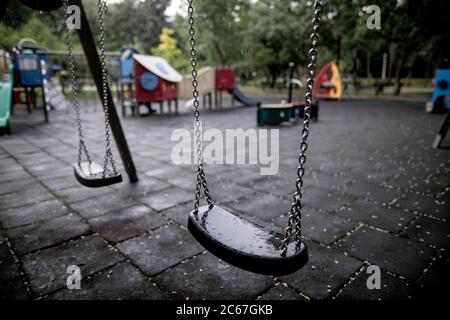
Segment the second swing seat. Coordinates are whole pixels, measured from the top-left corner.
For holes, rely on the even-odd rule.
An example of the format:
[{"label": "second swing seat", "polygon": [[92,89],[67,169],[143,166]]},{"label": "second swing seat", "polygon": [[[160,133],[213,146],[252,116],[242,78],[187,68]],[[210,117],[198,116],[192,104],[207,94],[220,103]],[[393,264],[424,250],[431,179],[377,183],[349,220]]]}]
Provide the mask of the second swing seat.
[{"label": "second swing seat", "polygon": [[106,170],[106,174],[104,174],[104,168],[100,165],[94,162],[81,162],[81,165],[75,164],[74,167],[74,173],[77,180],[83,185],[90,188],[98,188],[107,186],[122,182],[122,177],[120,173],[115,173],[108,169]]}]

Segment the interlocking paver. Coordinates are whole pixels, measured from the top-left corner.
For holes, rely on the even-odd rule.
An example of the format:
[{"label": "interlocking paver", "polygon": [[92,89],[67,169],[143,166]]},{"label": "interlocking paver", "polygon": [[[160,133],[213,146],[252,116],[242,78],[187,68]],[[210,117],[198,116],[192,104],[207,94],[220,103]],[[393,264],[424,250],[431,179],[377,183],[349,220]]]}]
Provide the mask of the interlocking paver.
[{"label": "interlocking paver", "polygon": [[304,195],[304,204],[311,207],[325,211],[329,212],[333,212],[338,210],[342,208],[347,204],[354,200],[353,196],[338,193],[333,190],[329,190],[315,187],[310,187],[305,190]]},{"label": "interlocking paver", "polygon": [[412,211],[417,211],[420,213],[430,215],[438,218],[449,219],[450,217],[450,203],[441,201],[438,199],[428,197],[423,195],[413,194],[408,194],[403,197],[397,201],[396,205],[401,208],[408,209]]},{"label": "interlocking paver", "polygon": [[[359,224],[348,219],[343,218],[333,213],[321,212],[314,209],[304,207],[302,215],[302,234],[314,240],[328,245],[332,243],[346,235],[346,233],[358,226]],[[278,218],[274,221],[279,227],[285,228],[289,219],[286,215],[282,217]]]},{"label": "interlocking paver", "polygon": [[18,207],[10,209],[5,210],[0,213],[0,221],[5,228],[17,227],[45,220],[63,215],[69,212],[69,209],[58,200],[47,200],[49,201],[44,201],[38,204],[33,204],[22,207]]},{"label": "interlocking paver", "polygon": [[194,205],[189,203],[190,204],[184,205],[179,205],[175,207],[163,211],[160,213],[170,219],[174,220],[184,226],[187,227],[188,216],[190,212],[194,210]]},{"label": "interlocking paver", "polygon": [[117,247],[147,274],[152,275],[159,273],[183,260],[193,256],[201,252],[204,249],[198,244],[194,240],[187,231],[176,225],[171,225],[167,227],[163,227],[149,234],[119,243]]},{"label": "interlocking paver", "polygon": [[227,300],[238,299],[249,299],[257,297],[257,295],[273,284],[273,280],[269,277],[250,273],[229,265],[208,253],[196,257],[156,277],[155,282],[162,288],[171,293],[178,299],[223,299]]},{"label": "interlocking paver", "polygon": [[82,216],[86,218],[90,218],[100,216],[109,212],[128,207],[132,206],[135,202],[129,198],[116,193],[98,196],[98,197],[87,199],[71,204],[71,207],[78,212]]},{"label": "interlocking paver", "polygon": [[39,294],[50,293],[66,286],[66,280],[69,275],[66,270],[70,265],[80,266],[82,277],[86,277],[90,275],[115,264],[123,260],[123,257],[114,250],[106,245],[100,238],[94,236],[90,236],[85,238],[70,242],[63,245],[47,249],[28,255],[23,258],[23,267],[27,276],[29,277],[31,287]]},{"label": "interlocking paver", "polygon": [[303,296],[297,293],[292,289],[286,286],[280,285],[277,286],[273,288],[272,288],[261,296],[258,300],[307,300]]},{"label": "interlocking paver", "polygon": [[402,192],[395,189],[390,189],[371,182],[356,182],[346,186],[344,192],[355,196],[370,199],[376,201],[380,203],[389,203],[400,196]]},{"label": "interlocking paver", "polygon": [[15,180],[13,180],[3,183],[0,184],[0,194],[6,194],[15,192],[23,190],[28,188],[32,185],[39,183],[36,179],[27,177],[23,177]]},{"label": "interlocking paver", "polygon": [[21,191],[7,194],[3,195],[0,195],[0,210],[22,206],[29,204],[36,204],[43,201],[48,200],[53,198],[52,194],[43,187],[39,185],[31,186],[31,187]]},{"label": "interlocking paver", "polygon": [[288,200],[268,194],[259,193],[240,200],[228,203],[228,207],[229,206],[251,216],[255,216],[262,220],[269,221],[273,219],[277,218],[286,213],[287,213],[290,207],[290,203]]},{"label": "interlocking paver", "polygon": [[338,252],[312,243],[308,243],[309,257],[309,262],[305,267],[293,274],[280,279],[313,299],[323,299],[328,297],[346,283],[347,280],[362,266],[362,262]]},{"label": "interlocking paver", "polygon": [[[52,299],[89,297],[109,299],[128,298],[159,298],[162,292],[145,277],[158,274],[156,282],[174,298],[221,298],[229,291],[228,298],[275,299],[329,298],[362,299],[388,299],[444,296],[448,263],[443,249],[448,249],[448,229],[450,194],[450,164],[447,150],[434,150],[430,146],[441,120],[423,113],[423,102],[395,102],[383,100],[348,100],[341,102],[322,102],[320,121],[312,124],[304,185],[303,234],[308,241],[311,260],[301,271],[283,279],[288,285],[270,278],[254,275],[227,265],[210,254],[201,254],[204,250],[184,228],[194,200],[196,165],[174,166],[170,159],[172,147],[177,143],[169,140],[174,128],[192,129],[192,115],[182,108],[180,116],[128,117],[122,122],[140,179],[138,184],[130,185],[115,147],[113,151],[118,167],[124,176],[124,183],[100,189],[90,189],[78,185],[70,165],[76,160],[77,143],[75,125],[65,111],[52,111],[50,124],[43,125],[40,112],[29,115],[18,111],[13,118],[13,136],[0,139],[0,232],[8,237],[11,248],[4,241],[0,245],[0,297],[35,298],[50,292]],[[261,176],[259,165],[204,165],[214,200],[254,221],[278,229],[284,228],[295,187],[299,142],[298,126],[286,126],[280,129],[280,168],[276,176]],[[201,114],[207,128],[255,128],[255,109],[247,108],[226,109]],[[100,106],[92,108],[87,117],[83,114],[85,132],[92,157],[101,160],[104,155],[104,132],[98,124],[104,121]],[[368,293],[364,288],[366,273],[362,268],[364,261],[380,265],[387,289]],[[68,264],[79,264],[82,269],[84,291],[71,292],[65,289],[66,269]],[[31,291],[27,293],[25,283],[31,283]],[[115,247],[108,247],[104,240],[111,242]],[[79,240],[60,243],[74,237]],[[94,236],[78,236],[95,232]],[[245,150],[234,150],[246,155]]]},{"label": "interlocking paver", "polygon": [[168,187],[169,187],[169,184],[154,178],[147,177],[143,180],[141,180],[134,184],[124,183],[119,184],[112,187],[130,196],[135,197],[143,196],[153,192],[159,191]]},{"label": "interlocking paver", "polygon": [[370,262],[386,269],[392,272],[397,273],[410,279],[416,279],[429,262],[434,250],[426,245],[404,238],[368,228],[364,227],[355,232],[349,237],[343,240],[341,244],[344,250],[351,255]]},{"label": "interlocking paver", "polygon": [[138,205],[116,211],[110,213],[102,216],[90,219],[88,221],[96,232],[109,241],[118,242],[140,235],[148,231],[159,227],[168,222],[163,217],[144,205]]},{"label": "interlocking paver", "polygon": [[383,205],[363,199],[358,199],[351,203],[343,210],[340,210],[338,214],[344,217],[367,224],[371,226],[394,232],[399,232],[416,217],[413,213],[394,207],[383,206]]},{"label": "interlocking paver", "polygon": [[10,282],[21,277],[21,271],[19,267],[19,263],[15,259],[5,239],[0,235],[0,288],[4,286],[4,283]]},{"label": "interlocking paver", "polygon": [[148,205],[155,210],[159,211],[173,207],[177,205],[177,204],[181,204],[193,199],[193,192],[189,192],[183,189],[175,187],[172,187],[153,193],[151,195],[141,198],[140,197],[140,201]]},{"label": "interlocking paver", "polygon": [[25,285],[21,279],[19,279],[0,285],[0,300],[27,300],[31,299],[28,291]]},{"label": "interlocking paver", "polygon": [[8,230],[7,234],[12,244],[12,246],[17,255],[22,255],[43,248],[51,246],[85,234],[89,231],[89,226],[85,223],[77,216],[73,214],[69,214],[64,216],[59,217],[12,229]]},{"label": "interlocking paver", "polygon": [[337,299],[348,300],[405,300],[417,298],[417,294],[415,286],[400,278],[392,275],[381,270],[380,276],[380,289],[376,288],[369,289],[367,284],[370,276],[374,273],[367,274],[367,267],[358,274],[358,276],[337,295]]},{"label": "interlocking paver", "polygon": [[442,248],[448,250],[450,249],[450,221],[441,221],[427,217],[419,217],[418,219],[412,222],[404,232],[403,234],[417,241],[422,242],[433,245],[439,248]]},{"label": "interlocking paver", "polygon": [[100,274],[83,281],[81,285],[82,290],[69,290],[67,289],[61,290],[49,297],[51,299],[78,300],[88,300],[92,299],[99,300],[142,300],[147,299],[156,300],[167,299],[166,295],[148,280],[132,266],[127,263],[121,263],[109,269],[105,270]]},{"label": "interlocking paver", "polygon": [[[105,194],[112,193],[113,189],[107,187],[105,188],[99,188],[95,189],[87,188],[83,186],[78,186],[70,188],[61,190],[55,190],[55,193],[62,199],[68,203],[72,203],[87,199],[98,197]],[[75,179],[75,177],[72,178]]]},{"label": "interlocking paver", "polygon": [[426,272],[419,282],[421,289],[420,293],[420,297],[431,300],[437,299],[440,300],[447,295],[450,289],[450,277],[448,271],[450,267],[450,258],[447,254],[443,256],[438,258],[433,264]]}]

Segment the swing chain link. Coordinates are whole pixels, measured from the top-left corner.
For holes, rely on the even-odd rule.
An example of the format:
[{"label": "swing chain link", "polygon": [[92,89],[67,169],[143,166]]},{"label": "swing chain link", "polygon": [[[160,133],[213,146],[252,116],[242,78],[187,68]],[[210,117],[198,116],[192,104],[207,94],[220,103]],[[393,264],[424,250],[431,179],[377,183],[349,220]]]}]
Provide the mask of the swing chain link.
[{"label": "swing chain link", "polygon": [[196,148],[198,169],[197,170],[197,176],[194,213],[197,213],[200,205],[201,189],[203,187],[204,192],[207,203],[211,207],[213,206],[203,167],[203,150],[202,135],[199,106],[199,102],[198,81],[196,41],[195,36],[195,25],[193,0],[188,0],[188,13],[189,35],[190,52],[192,72],[191,71],[192,79],[193,105],[194,109],[195,144]]},{"label": "swing chain link", "polygon": [[104,19],[104,14],[106,14],[108,8],[106,0],[98,0],[98,15],[99,29],[100,51],[100,55],[102,74],[102,104],[104,112],[105,118],[105,125],[106,147],[104,163],[103,168],[103,176],[105,177],[107,173],[108,162],[110,163],[114,174],[117,174],[117,171],[111,148],[110,124],[108,96],[108,77],[106,64],[105,47]]},{"label": "swing chain link", "polygon": [[71,33],[67,21],[70,16],[68,12],[69,0],[63,0],[64,20],[65,29],[66,35],[66,43],[68,50],[69,65],[71,82],[72,84],[73,105],[75,113],[77,125],[79,139],[78,158],[77,163],[79,167],[82,161],[83,151],[86,156],[88,163],[91,164],[92,162],[90,155],[88,151],[85,143],[83,131],[82,126],[81,116],[79,104],[79,95],[78,97],[79,87],[78,82],[76,76],[75,64],[73,54],[73,45]]},{"label": "swing chain link", "polygon": [[319,34],[319,30],[321,23],[320,19],[323,3],[322,5],[322,0],[315,0],[313,7],[314,9],[314,17],[312,22],[313,26],[313,31],[310,38],[311,47],[309,51],[309,58],[307,82],[307,88],[305,96],[305,101],[304,118],[302,132],[302,140],[300,145],[299,162],[299,166],[297,170],[296,191],[293,197],[293,201],[289,214],[288,225],[285,231],[285,236],[282,245],[282,256],[286,256],[289,244],[295,228],[295,233],[296,249],[299,249],[301,244],[301,216],[302,204],[301,202],[303,194],[303,179],[305,172],[305,166],[307,158],[306,154],[308,147],[309,127],[311,115],[311,108],[313,100],[313,88],[315,79],[317,58],[318,54]]}]

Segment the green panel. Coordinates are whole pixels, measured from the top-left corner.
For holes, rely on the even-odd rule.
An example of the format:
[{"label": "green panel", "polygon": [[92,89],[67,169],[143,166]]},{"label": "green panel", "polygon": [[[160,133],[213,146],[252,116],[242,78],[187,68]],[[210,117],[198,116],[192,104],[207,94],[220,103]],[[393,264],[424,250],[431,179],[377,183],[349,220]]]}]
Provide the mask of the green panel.
[{"label": "green panel", "polygon": [[294,109],[292,108],[276,108],[272,109],[268,108],[260,108],[258,111],[258,126],[271,125],[279,125],[284,122],[289,121],[295,116]]},{"label": "green panel", "polygon": [[10,115],[12,99],[13,91],[13,66],[11,63],[10,68],[10,77],[8,82],[0,82],[0,128],[4,128],[10,125]]}]

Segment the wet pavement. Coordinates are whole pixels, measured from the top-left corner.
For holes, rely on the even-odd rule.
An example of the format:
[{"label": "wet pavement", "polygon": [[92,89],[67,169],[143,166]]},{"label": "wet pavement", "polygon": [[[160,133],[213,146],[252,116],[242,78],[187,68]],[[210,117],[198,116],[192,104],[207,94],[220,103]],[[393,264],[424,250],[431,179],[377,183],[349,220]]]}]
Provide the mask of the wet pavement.
[{"label": "wet pavement", "polygon": [[[423,101],[348,100],[322,103],[319,122],[312,123],[305,186],[303,221],[303,237],[309,248],[310,261],[303,269],[289,276],[275,278],[242,271],[217,259],[194,240],[186,229],[187,215],[194,205],[195,167],[187,165],[176,166],[170,162],[172,150],[176,143],[170,140],[173,130],[179,128],[192,129],[192,116],[187,113],[147,117],[126,117],[123,124],[140,178],[139,184],[130,185],[123,169],[124,183],[96,190],[84,188],[75,180],[71,166],[77,156],[76,133],[72,115],[64,111],[52,111],[49,125],[42,124],[42,115],[38,110],[29,116],[19,109],[13,120],[13,136],[0,138],[0,297],[18,299],[360,299],[390,299],[433,298],[449,288],[450,246],[450,140],[445,141],[443,150],[435,150],[430,147],[443,116],[425,114]],[[258,165],[206,165],[206,172],[214,201],[249,219],[279,231],[285,226],[295,181],[299,129],[296,125],[280,128],[280,170],[277,176],[262,176]],[[252,108],[225,108],[202,113],[205,129],[256,128],[256,110]],[[102,113],[85,109],[83,113],[89,149],[98,162],[102,162],[104,143]],[[81,290],[68,290],[66,283],[70,264],[81,267]],[[369,290],[367,268],[372,265],[379,266],[381,271],[381,289]]]}]

